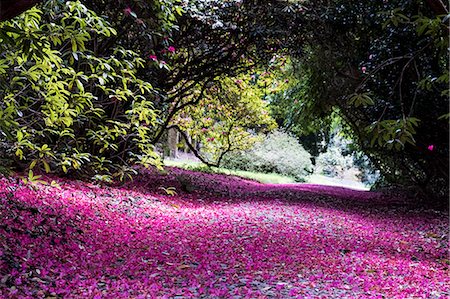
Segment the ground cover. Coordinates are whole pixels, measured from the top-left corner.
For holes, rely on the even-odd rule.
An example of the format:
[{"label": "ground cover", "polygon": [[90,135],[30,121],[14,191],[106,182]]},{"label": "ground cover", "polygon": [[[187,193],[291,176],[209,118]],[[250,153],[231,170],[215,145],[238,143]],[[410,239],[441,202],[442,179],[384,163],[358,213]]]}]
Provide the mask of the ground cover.
[{"label": "ground cover", "polygon": [[[167,173],[145,172],[134,181],[120,186],[109,187],[73,180],[53,178],[60,186],[41,185],[33,186],[25,185],[15,178],[0,179],[0,297],[7,298],[336,298],[445,298],[449,295],[448,250],[448,212],[424,208],[404,198],[390,197],[383,194],[308,184],[263,184],[234,177],[170,168]],[[170,197],[162,187],[175,186],[177,194]]]}]

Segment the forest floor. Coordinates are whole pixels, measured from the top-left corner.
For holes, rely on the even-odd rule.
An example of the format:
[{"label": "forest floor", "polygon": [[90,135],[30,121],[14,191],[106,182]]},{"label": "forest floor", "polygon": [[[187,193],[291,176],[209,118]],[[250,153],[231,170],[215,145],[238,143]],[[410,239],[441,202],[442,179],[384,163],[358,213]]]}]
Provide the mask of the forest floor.
[{"label": "forest floor", "polygon": [[[448,211],[421,208],[409,198],[328,186],[305,184],[270,185],[223,175],[199,173],[170,167],[166,173],[145,172],[132,182],[119,186],[105,186],[74,180],[46,178],[48,182],[55,180],[58,185],[25,185],[16,178],[0,178],[0,298],[447,298],[450,294],[448,229],[449,225]],[[167,194],[168,187],[175,187],[177,194]]]}]

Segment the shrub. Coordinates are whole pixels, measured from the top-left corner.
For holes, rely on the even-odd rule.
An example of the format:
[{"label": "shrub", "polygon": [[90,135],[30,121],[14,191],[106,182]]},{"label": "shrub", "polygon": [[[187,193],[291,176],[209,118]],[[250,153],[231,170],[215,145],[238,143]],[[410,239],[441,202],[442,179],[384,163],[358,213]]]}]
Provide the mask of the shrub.
[{"label": "shrub", "polygon": [[[191,140],[201,144],[200,156],[212,164],[219,164],[227,152],[248,150],[259,140],[257,133],[266,133],[276,128],[276,123],[269,114],[267,103],[262,100],[263,94],[263,88],[253,84],[250,74],[244,74],[233,78],[223,76],[215,82],[210,84],[210,88],[204,91],[204,96],[197,105],[188,107],[176,116],[172,123],[178,126],[190,136]],[[192,98],[199,97],[195,93]]]},{"label": "shrub", "polygon": [[336,146],[330,146],[325,153],[321,153],[316,160],[317,166],[317,170],[322,174],[329,177],[335,177],[340,176],[346,171],[353,167],[353,157],[350,155],[343,155],[341,150],[342,149]]},{"label": "shrub", "polygon": [[316,165],[315,172],[320,173],[328,177],[351,178],[358,180],[368,186],[372,186],[380,178],[380,173],[369,159],[369,157],[359,150],[352,141],[343,137],[336,130],[333,134],[327,147],[327,151],[319,155],[316,159]]},{"label": "shrub", "polygon": [[109,54],[97,55],[94,41],[109,42],[117,32],[107,20],[91,11],[79,1],[62,3],[54,0],[46,2],[44,7],[34,7],[15,19],[0,24],[0,142],[0,155],[7,158],[17,170],[40,169],[48,172],[81,174],[107,180],[114,178],[122,179],[136,172],[130,167],[137,162],[146,166],[159,165],[159,158],[148,140],[157,121],[157,114],[151,101],[155,91],[150,83],[137,78],[137,70],[145,65],[145,61],[135,52],[117,45],[111,48]]},{"label": "shrub", "polygon": [[372,186],[382,179],[380,176],[380,171],[375,168],[375,167],[368,157],[361,152],[356,152],[354,156],[354,162],[353,160],[354,166],[358,168],[360,172],[357,177],[361,180],[361,182],[368,186]]},{"label": "shrub", "polygon": [[304,181],[304,179],[312,170],[312,164],[310,158],[310,154],[306,152],[302,146],[298,143],[297,139],[286,133],[277,131],[267,135],[263,142],[257,143],[250,151],[232,153],[226,156],[223,162],[222,166],[231,169],[235,169],[260,172],[265,173],[276,173],[293,177],[298,181]]}]

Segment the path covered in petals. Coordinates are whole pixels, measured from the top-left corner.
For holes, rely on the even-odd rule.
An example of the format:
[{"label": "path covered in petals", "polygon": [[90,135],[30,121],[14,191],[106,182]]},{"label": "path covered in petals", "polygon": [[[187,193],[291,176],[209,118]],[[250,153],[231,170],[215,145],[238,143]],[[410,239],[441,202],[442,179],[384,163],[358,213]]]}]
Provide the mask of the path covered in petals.
[{"label": "path covered in petals", "polygon": [[[286,185],[265,185],[233,177],[171,169],[167,174],[145,173],[133,182],[118,187],[104,187],[79,181],[56,179],[60,187],[25,185],[15,178],[0,178],[0,298],[445,298],[449,295],[448,212],[422,208],[408,203],[408,199],[387,197],[382,194],[306,184]],[[162,187],[176,186],[177,195],[168,196]]]}]

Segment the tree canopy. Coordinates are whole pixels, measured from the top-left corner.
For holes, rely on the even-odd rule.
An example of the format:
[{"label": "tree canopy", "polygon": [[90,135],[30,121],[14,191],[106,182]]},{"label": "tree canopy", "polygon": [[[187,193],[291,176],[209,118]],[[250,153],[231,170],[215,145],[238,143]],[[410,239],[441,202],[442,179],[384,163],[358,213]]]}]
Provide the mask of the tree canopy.
[{"label": "tree canopy", "polygon": [[4,165],[21,170],[79,174],[106,180],[131,176],[136,172],[132,165],[161,166],[155,147],[163,139],[168,128],[176,128],[203,144],[210,158],[220,162],[223,153],[248,146],[258,133],[277,126],[296,135],[313,155],[317,156],[319,140],[327,137],[332,118],[338,115],[343,129],[355,142],[355,147],[365,153],[381,172],[383,183],[414,184],[439,196],[448,194],[448,82],[448,7],[440,1],[376,1],[369,0],[356,3],[339,0],[326,1],[194,0],[110,1],[96,0],[87,2],[47,0],[17,16],[19,12],[39,1],[1,1],[0,46],[0,148]]}]

